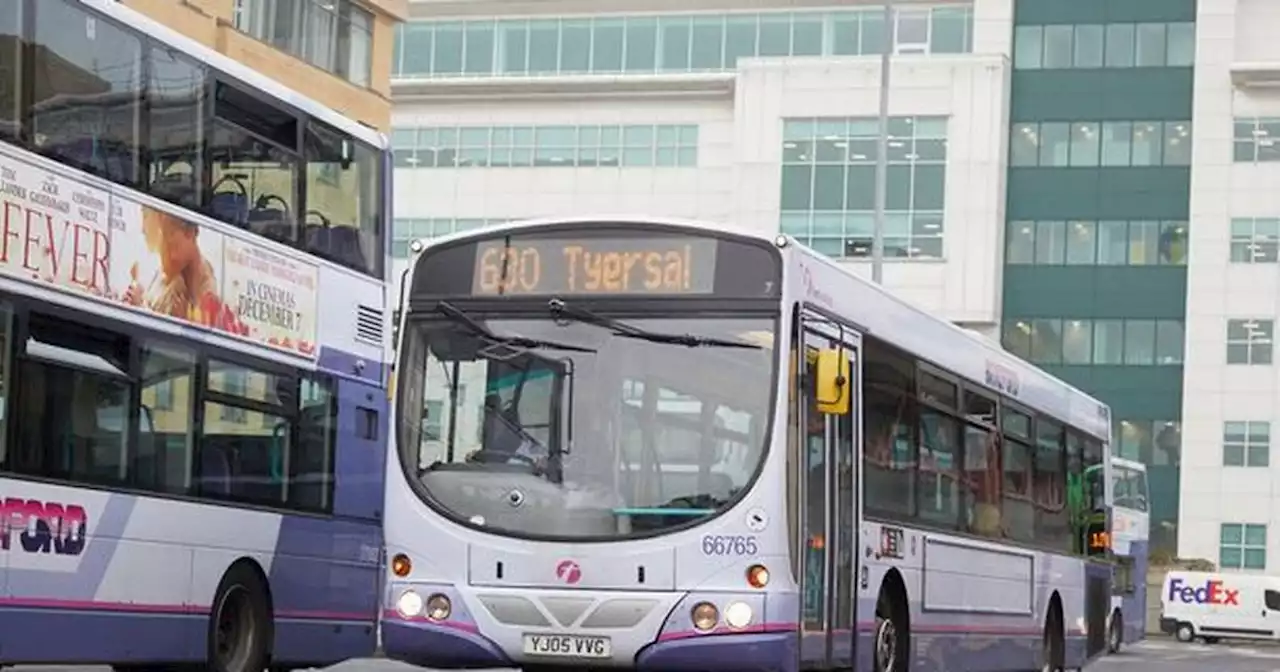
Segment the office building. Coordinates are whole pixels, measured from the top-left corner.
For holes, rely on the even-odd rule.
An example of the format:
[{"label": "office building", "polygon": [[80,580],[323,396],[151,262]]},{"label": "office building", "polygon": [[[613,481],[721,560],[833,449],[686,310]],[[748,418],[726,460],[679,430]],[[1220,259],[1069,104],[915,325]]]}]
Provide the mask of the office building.
[{"label": "office building", "polygon": [[386,132],[390,119],[390,68],[396,27],[408,14],[408,0],[121,0],[125,4],[355,120]]},{"label": "office building", "polygon": [[[589,213],[669,215],[725,222],[764,233],[785,232],[865,273],[871,239],[882,44],[892,40],[884,283],[903,297],[982,334],[1112,404],[1118,453],[1150,465],[1153,541],[1168,554],[1191,551],[1217,561],[1218,551],[1179,537],[1185,337],[1188,313],[1189,260],[1203,258],[1192,215],[1193,171],[1205,140],[1193,131],[1193,112],[1201,111],[1196,0],[900,0],[887,31],[882,4],[859,3],[692,0],[678,5],[642,0],[584,3],[562,0],[517,5],[483,0],[412,2],[393,55],[393,143],[396,147],[395,270],[403,271],[409,241],[515,218]],[[1237,315],[1263,333],[1269,313],[1260,306]],[[1202,352],[1225,350],[1225,322],[1213,344],[1201,344]],[[1211,7],[1254,0],[1201,0],[1201,14]],[[1258,211],[1249,231],[1267,231],[1266,212]],[[1221,435],[1193,450],[1221,452]]]}]

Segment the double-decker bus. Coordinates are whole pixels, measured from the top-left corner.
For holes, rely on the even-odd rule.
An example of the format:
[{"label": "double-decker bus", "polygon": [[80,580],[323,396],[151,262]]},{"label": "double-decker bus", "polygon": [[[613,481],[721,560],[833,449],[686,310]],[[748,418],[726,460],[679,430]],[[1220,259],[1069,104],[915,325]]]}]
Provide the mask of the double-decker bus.
[{"label": "double-decker bus", "polygon": [[1147,580],[1149,545],[1149,510],[1147,469],[1143,463],[1118,457],[1111,457],[1111,478],[1110,541],[1112,558],[1115,564],[1111,615],[1108,630],[1108,650],[1113,653],[1118,652],[1124,644],[1134,644],[1145,638],[1147,611]]},{"label": "double-decker bus", "polygon": [[381,638],[388,657],[436,669],[609,667],[672,671],[846,669],[887,671],[1060,669],[1080,667],[1104,651],[1112,569],[1104,557],[1092,558],[1087,538],[1093,511],[1106,511],[1105,492],[1082,487],[1086,468],[1107,463],[1110,420],[1108,407],[976,336],[904,302],[786,236],[762,237],[695,222],[623,217],[524,221],[434,240],[414,258],[406,279],[397,353],[394,444],[388,460],[385,535],[389,562]]},{"label": "double-decker bus", "polygon": [[379,610],[382,489],[387,425],[384,274],[388,157],[384,137],[117,3],[106,0],[10,0],[0,3],[0,634],[0,664],[105,663],[128,669],[194,662],[221,672],[255,672],[329,664],[375,651]]}]

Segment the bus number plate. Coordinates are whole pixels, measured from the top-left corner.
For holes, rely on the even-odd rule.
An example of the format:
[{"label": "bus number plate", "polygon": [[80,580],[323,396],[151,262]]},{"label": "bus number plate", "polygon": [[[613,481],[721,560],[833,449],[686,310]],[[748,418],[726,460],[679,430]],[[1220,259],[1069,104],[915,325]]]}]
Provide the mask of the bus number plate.
[{"label": "bus number plate", "polygon": [[540,635],[524,634],[523,639],[524,653],[532,655],[579,658],[610,658],[612,654],[611,640],[607,637],[568,635]]}]

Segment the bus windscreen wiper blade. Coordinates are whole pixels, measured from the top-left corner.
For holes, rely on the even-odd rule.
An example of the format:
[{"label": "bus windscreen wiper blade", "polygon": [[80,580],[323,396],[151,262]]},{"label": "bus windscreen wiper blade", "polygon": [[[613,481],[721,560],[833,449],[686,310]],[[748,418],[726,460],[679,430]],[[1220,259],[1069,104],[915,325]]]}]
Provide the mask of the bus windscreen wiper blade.
[{"label": "bus windscreen wiper blade", "polygon": [[436,311],[443,315],[448,319],[464,326],[477,335],[492,343],[530,349],[542,348],[589,353],[595,353],[596,349],[518,336],[499,336],[452,304],[446,301],[439,301],[436,306]]},{"label": "bus windscreen wiper blade", "polygon": [[688,334],[677,334],[649,331],[580,307],[570,306],[560,299],[552,299],[547,306],[554,319],[568,319],[595,325],[611,330],[615,335],[658,343],[682,345],[689,347],[719,347],[753,349],[763,349],[760,345],[747,342]]}]

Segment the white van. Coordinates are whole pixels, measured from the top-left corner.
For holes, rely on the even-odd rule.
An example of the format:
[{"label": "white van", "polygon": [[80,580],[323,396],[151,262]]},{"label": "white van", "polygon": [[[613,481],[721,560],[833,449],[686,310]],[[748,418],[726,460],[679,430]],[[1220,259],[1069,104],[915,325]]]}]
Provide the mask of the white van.
[{"label": "white van", "polygon": [[1172,571],[1166,577],[1163,588],[1160,627],[1163,632],[1175,635],[1180,642],[1191,642],[1198,637],[1211,644],[1222,638],[1261,639],[1280,639],[1280,578],[1257,575]]}]

